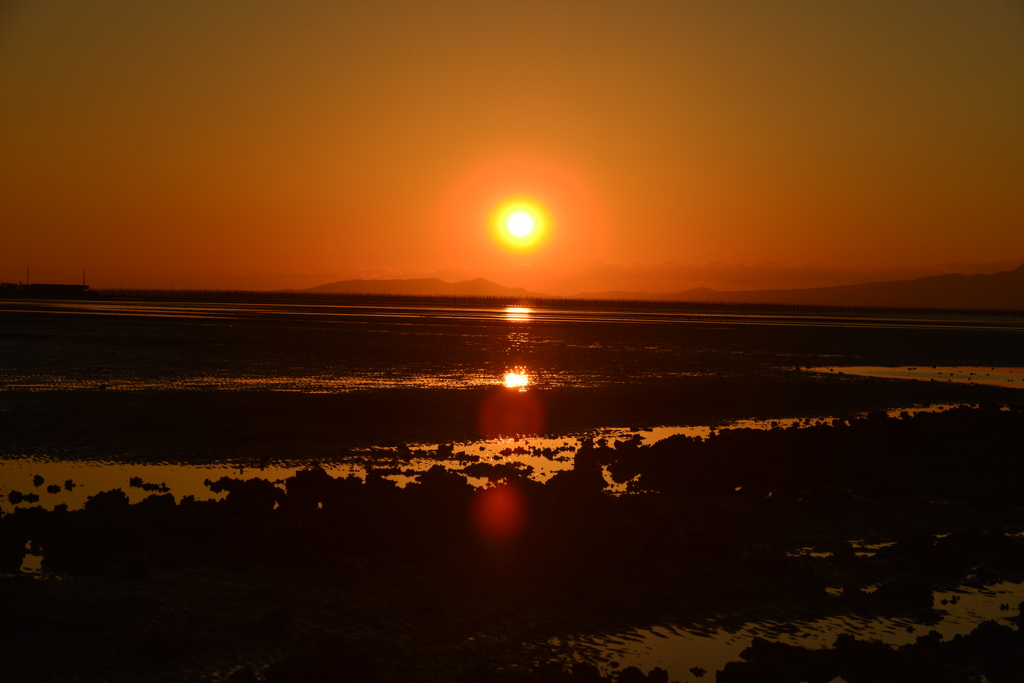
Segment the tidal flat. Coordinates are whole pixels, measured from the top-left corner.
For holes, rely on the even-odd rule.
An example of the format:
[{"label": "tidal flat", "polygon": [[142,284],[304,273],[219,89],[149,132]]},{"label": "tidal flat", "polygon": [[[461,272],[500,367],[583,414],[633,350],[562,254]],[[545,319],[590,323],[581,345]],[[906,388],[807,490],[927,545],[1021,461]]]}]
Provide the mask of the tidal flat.
[{"label": "tidal flat", "polygon": [[[629,309],[553,310],[539,305],[380,305],[371,299],[339,306],[110,299],[81,302],[0,301],[0,442],[2,661],[13,680],[306,681],[319,677],[390,681],[697,680],[1019,680],[1023,647],[1016,625],[1024,570],[1024,466],[1018,454],[1024,438],[1023,386],[909,377],[844,373],[842,368],[999,368],[1010,378],[1024,365],[1021,327],[970,323],[690,315]],[[987,592],[1000,596],[999,609],[954,615],[954,605]],[[781,641],[803,629],[833,648],[806,651]],[[735,646],[712,655],[694,642],[734,634]],[[90,489],[86,472],[98,469],[122,485]],[[204,479],[205,497],[170,479],[178,475]],[[905,636],[877,643],[879,619]]]}]

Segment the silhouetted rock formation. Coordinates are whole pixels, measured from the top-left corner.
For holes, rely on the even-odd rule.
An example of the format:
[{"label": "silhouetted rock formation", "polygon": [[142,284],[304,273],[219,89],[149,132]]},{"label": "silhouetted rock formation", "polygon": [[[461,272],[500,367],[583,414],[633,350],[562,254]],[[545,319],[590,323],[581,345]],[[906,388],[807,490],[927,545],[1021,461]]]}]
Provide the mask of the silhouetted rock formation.
[{"label": "silhouetted rock formation", "polygon": [[[350,607],[319,607],[314,593],[348,581],[377,581],[379,600],[396,600],[402,609],[380,619],[425,627],[449,613],[465,618],[486,603],[496,625],[525,618],[555,622],[582,611],[623,624],[649,624],[703,608],[710,616],[749,609],[805,610],[808,614],[914,615],[922,620],[935,619],[934,591],[995,582],[1024,570],[1024,539],[1000,528],[1004,520],[1021,520],[1019,444],[1024,411],[987,406],[900,418],[881,416],[770,431],[722,430],[707,439],[674,437],[647,447],[635,439],[583,443],[571,468],[540,484],[519,467],[467,465],[467,471],[492,478],[489,489],[473,489],[462,473],[436,464],[402,489],[370,467],[365,479],[333,476],[318,465],[299,470],[282,482],[224,477],[206,484],[224,500],[199,501],[165,492],[132,504],[121,489],[97,493],[77,511],[20,506],[0,519],[0,571],[18,573],[30,540],[45,572],[93,576],[123,586],[161,588],[170,574],[185,584],[206,573],[257,587],[243,601],[248,617],[233,621],[241,644],[293,651],[266,669],[266,681],[317,680],[317,676],[373,681],[383,676],[377,663],[339,641],[298,653],[296,635],[326,629]],[[972,670],[1000,683],[1019,673],[1020,633],[992,624],[944,644],[929,635],[902,649],[845,638],[829,651],[809,651],[756,639],[743,658],[719,672],[720,681],[811,680],[942,680],[943,671]],[[187,626],[223,609],[212,594],[195,615],[130,600],[102,607],[102,623],[111,646],[126,642],[146,660],[184,659],[205,650]],[[667,681],[667,673],[628,668],[603,677],[595,667],[554,665],[543,669],[474,669],[470,681]],[[23,631],[5,632],[11,652],[34,653],[55,639],[100,628],[87,620],[43,610]],[[499,542],[483,536],[472,515],[482,495],[513,490],[524,511],[519,528]],[[886,530],[889,546],[861,555],[848,542],[864,526]],[[75,581],[47,583],[17,599],[25,613]],[[285,603],[265,600],[273,585],[309,585],[311,598]],[[878,497],[870,481],[885,473],[902,479],[904,495]],[[979,491],[994,491],[1006,500],[1003,511],[967,505]],[[627,495],[610,495],[605,471],[632,474]],[[60,639],[65,679],[73,679],[77,644]],[[830,534],[828,551],[807,558],[791,552]],[[236,680],[252,680],[251,671],[238,670]],[[372,602],[359,619],[374,618]]]},{"label": "silhouetted rock formation", "polygon": [[958,635],[944,642],[936,631],[917,638],[916,642],[896,648],[874,641],[861,641],[849,635],[840,635],[832,648],[815,650],[755,638],[741,656],[744,661],[728,663],[716,676],[718,683],[762,683],[766,681],[827,681],[837,677],[852,681],[876,681],[880,683],[900,683],[911,680],[932,681],[940,683],[964,683],[984,677],[993,682],[1006,683],[1020,680],[1024,673],[1024,632],[986,620],[967,635]]}]

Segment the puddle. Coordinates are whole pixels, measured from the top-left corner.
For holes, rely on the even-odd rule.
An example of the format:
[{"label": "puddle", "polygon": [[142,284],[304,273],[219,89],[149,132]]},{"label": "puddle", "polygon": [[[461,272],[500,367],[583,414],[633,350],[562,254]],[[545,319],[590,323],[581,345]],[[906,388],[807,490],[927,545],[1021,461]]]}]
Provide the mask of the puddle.
[{"label": "puddle", "polygon": [[34,547],[32,541],[28,541],[25,546],[26,552],[23,558],[22,564],[20,568],[21,573],[33,576],[39,576],[42,572],[42,565],[43,555],[41,549]]},{"label": "puddle", "polygon": [[[192,466],[152,464],[138,465],[106,462],[42,460],[34,458],[0,460],[0,510],[9,513],[17,506],[11,504],[9,496],[13,490],[25,495],[34,494],[39,502],[26,501],[17,505],[21,507],[36,505],[52,510],[57,505],[66,504],[69,509],[79,509],[84,505],[87,498],[102,491],[119,488],[127,495],[131,503],[136,503],[151,495],[170,491],[178,502],[183,496],[192,495],[199,499],[222,499],[227,493],[214,494],[204,483],[205,479],[216,480],[222,477],[262,478],[282,481],[295,473],[295,467],[269,466],[263,469],[222,466]],[[365,476],[365,469],[356,464],[323,465],[332,476]]]},{"label": "puddle", "polygon": [[809,372],[858,375],[885,378],[909,379],[925,381],[948,382],[966,384],[979,384],[1017,388],[1024,388],[1024,368],[961,366],[913,366],[891,367],[867,366],[835,366],[807,368]]},{"label": "puddle", "polygon": [[[658,666],[668,671],[673,681],[715,680],[714,673],[730,661],[738,661],[740,654],[755,636],[810,648],[831,647],[838,635],[846,633],[862,640],[877,639],[894,646],[909,644],[933,630],[938,631],[946,641],[956,635],[969,633],[983,621],[992,620],[1009,625],[1005,618],[1018,616],[1017,606],[1024,597],[1024,583],[1002,582],[981,589],[934,593],[934,613],[939,620],[935,623],[925,623],[909,618],[864,618],[852,616],[840,616],[804,622],[762,622],[731,630],[711,628],[703,629],[683,629],[670,626],[661,626],[608,635],[551,640],[552,645],[570,649],[583,659],[602,662],[605,673],[611,671],[610,664],[615,661],[620,667],[636,666],[645,672]],[[699,667],[708,672],[699,680],[689,669]]]},{"label": "puddle", "polygon": [[[473,474],[474,465],[517,465],[528,470],[530,479],[543,483],[560,471],[572,469],[575,451],[588,439],[613,445],[617,441],[639,437],[646,446],[676,435],[705,438],[726,429],[750,429],[801,428],[830,423],[836,418],[780,418],[772,420],[740,420],[721,426],[666,426],[644,429],[625,427],[607,427],[580,435],[557,437],[506,437],[452,445],[450,451],[444,444],[415,444],[403,449],[374,449],[352,452],[345,462],[321,463],[322,467],[333,477],[357,476],[364,479],[368,468],[377,470],[403,487],[416,479],[416,475],[438,464],[459,472],[468,467],[467,478],[473,486],[484,486],[489,481],[485,473]],[[261,478],[280,483],[311,462],[267,465],[261,468],[231,465],[134,464],[118,462],[29,457],[0,459],[0,512],[11,513],[16,506],[40,505],[48,510],[65,503],[71,510],[81,508],[88,497],[103,491],[119,488],[135,503],[154,493],[171,492],[179,502],[183,496],[193,495],[197,500],[220,499],[227,494],[213,494],[203,481],[222,478]],[[942,404],[887,411],[890,416],[947,410],[959,404]],[[624,492],[627,485],[614,483],[609,474],[604,472],[609,492]],[[23,494],[22,500],[13,503],[9,495],[15,491]]]}]

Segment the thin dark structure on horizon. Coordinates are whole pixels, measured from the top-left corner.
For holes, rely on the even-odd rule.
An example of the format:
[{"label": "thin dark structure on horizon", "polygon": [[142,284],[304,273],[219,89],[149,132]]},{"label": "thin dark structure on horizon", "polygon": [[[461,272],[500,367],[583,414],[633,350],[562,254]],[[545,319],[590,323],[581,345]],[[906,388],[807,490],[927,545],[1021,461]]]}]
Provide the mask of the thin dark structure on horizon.
[{"label": "thin dark structure on horizon", "polygon": [[1024,310],[941,307],[862,306],[835,304],[764,303],[699,300],[599,299],[572,297],[528,297],[493,295],[425,295],[378,293],[353,293],[259,290],[171,289],[121,289],[92,289],[97,294],[115,298],[168,300],[235,301],[317,305],[405,305],[459,308],[529,307],[540,310],[556,309],[618,311],[644,311],[693,315],[697,317],[717,315],[779,317],[869,318],[915,320],[1024,322]]}]

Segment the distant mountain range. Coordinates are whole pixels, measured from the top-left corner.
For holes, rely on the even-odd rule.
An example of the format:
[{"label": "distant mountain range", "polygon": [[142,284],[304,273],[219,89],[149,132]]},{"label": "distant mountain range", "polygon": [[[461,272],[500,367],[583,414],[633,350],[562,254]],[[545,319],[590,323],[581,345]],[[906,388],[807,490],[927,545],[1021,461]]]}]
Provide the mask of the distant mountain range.
[{"label": "distant mountain range", "polygon": [[[899,281],[877,282],[852,285],[799,289],[732,291],[718,291],[706,288],[696,288],[670,293],[651,293],[632,291],[585,292],[573,295],[572,298],[607,299],[632,299],[766,303],[943,308],[1024,309],[1024,265],[1013,270],[990,274],[965,275],[951,274]],[[546,298],[551,295],[502,286],[482,278],[452,283],[447,283],[435,278],[402,280],[352,280],[330,283],[301,291],[348,293],[377,293],[421,295],[505,296],[513,297]]]},{"label": "distant mountain range", "polygon": [[545,294],[529,292],[523,288],[509,288],[480,278],[452,283],[448,283],[436,278],[365,280],[348,280],[329,283],[299,291],[337,293],[382,294],[413,295],[499,296],[544,298],[550,296]]}]

